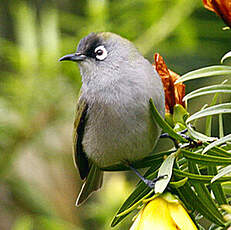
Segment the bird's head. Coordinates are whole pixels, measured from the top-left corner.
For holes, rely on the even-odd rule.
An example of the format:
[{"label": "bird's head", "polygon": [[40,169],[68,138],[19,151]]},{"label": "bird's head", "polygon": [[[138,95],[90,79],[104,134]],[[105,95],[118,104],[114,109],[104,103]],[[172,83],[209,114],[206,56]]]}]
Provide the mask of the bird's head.
[{"label": "bird's head", "polygon": [[101,75],[107,72],[118,70],[122,66],[132,62],[138,54],[138,52],[134,45],[129,41],[113,33],[107,32],[101,32],[97,33],[91,33],[82,39],[80,41],[78,45],[76,53],[66,55],[59,59],[59,61],[72,61],[77,62],[80,68],[80,71],[83,77],[87,75],[95,75],[99,74]]}]

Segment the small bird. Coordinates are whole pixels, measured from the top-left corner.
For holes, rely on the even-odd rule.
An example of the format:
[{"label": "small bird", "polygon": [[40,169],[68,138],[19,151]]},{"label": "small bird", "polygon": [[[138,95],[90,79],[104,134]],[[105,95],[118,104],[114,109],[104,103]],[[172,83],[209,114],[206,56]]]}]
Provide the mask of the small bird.
[{"label": "small bird", "polygon": [[79,171],[81,179],[85,181],[80,191],[76,204],[78,206],[84,202],[92,192],[96,191],[101,188],[103,180],[103,171],[100,169],[122,163],[130,163],[148,156],[155,146],[160,136],[161,130],[152,118],[149,105],[150,98],[152,98],[157,109],[163,117],[165,111],[164,102],[164,92],[162,82],[158,74],[148,60],[142,56],[132,42],[116,34],[109,32],[99,32],[97,33],[91,33],[79,41],[76,53],[66,55],[59,59],[59,61],[72,61],[77,62],[79,67],[82,78],[82,87],[79,95],[74,126],[74,162]]}]

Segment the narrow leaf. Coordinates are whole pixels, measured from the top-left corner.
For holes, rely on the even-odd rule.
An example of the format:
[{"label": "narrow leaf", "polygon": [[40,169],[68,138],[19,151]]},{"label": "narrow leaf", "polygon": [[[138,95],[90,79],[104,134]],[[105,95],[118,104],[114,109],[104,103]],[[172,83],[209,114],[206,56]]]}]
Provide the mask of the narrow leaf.
[{"label": "narrow leaf", "polygon": [[222,113],[231,113],[231,103],[223,103],[225,104],[220,104],[208,107],[203,110],[197,112],[192,115],[186,120],[186,124],[187,124],[192,121],[196,119],[212,115],[214,115]]},{"label": "narrow leaf", "polygon": [[[216,200],[219,205],[226,204],[227,204],[227,201],[222,187],[220,183],[213,183],[212,185],[211,183],[211,188]],[[211,175],[217,175],[218,173],[216,166],[208,166],[208,173]]]},{"label": "narrow leaf", "polygon": [[231,57],[231,51],[230,51],[224,55],[221,60],[221,63],[225,62],[223,61]]},{"label": "narrow leaf", "polygon": [[199,164],[206,165],[212,165],[216,166],[223,165],[227,165],[231,164],[231,158],[222,157],[218,156],[214,156],[204,155],[198,153],[187,151],[189,150],[182,149],[181,151],[184,156],[185,157],[189,160]]},{"label": "narrow leaf", "polygon": [[168,156],[162,164],[160,168],[159,167],[158,177],[166,176],[164,178],[157,181],[155,185],[155,193],[163,193],[163,192],[167,186],[170,180],[172,175],[172,171],[175,159],[177,155],[177,153],[172,153],[172,154]]},{"label": "narrow leaf", "polygon": [[[118,216],[118,215],[131,207],[140,200],[148,194],[151,190],[147,185],[142,182],[139,182],[134,190],[127,199],[122,205],[116,214],[111,224],[112,227],[116,226],[116,225],[124,219],[130,212],[129,212],[122,216]],[[157,171],[160,166],[161,165],[159,165],[155,167],[150,175],[146,176],[147,179],[152,180],[157,177],[158,171]]]},{"label": "narrow leaf", "polygon": [[[199,196],[192,187],[192,183],[186,182],[183,186],[177,189],[176,190],[181,199],[189,210],[195,211],[196,210],[202,215],[209,220],[219,225],[223,225],[223,221],[215,215],[213,213],[208,207],[208,206],[204,201],[203,203],[202,197]],[[179,177],[175,172],[179,170],[180,171],[176,163],[174,166],[174,175],[174,176],[175,179],[179,179]]]},{"label": "narrow leaf", "polygon": [[219,225],[223,225],[223,222],[220,221],[220,219],[218,219],[212,215],[211,211],[203,204],[200,197],[198,197],[192,189],[191,185],[187,182],[185,185],[177,189],[176,190],[179,195],[181,200],[183,201],[187,208],[188,209],[193,211],[196,210],[202,215],[209,220]]},{"label": "narrow leaf", "polygon": [[224,133],[223,122],[223,118],[222,114],[219,114],[219,136],[220,138],[224,137]]},{"label": "narrow leaf", "polygon": [[194,138],[202,141],[203,142],[210,141],[208,142],[212,141],[217,140],[217,138],[211,137],[209,137],[199,132],[194,130],[188,122],[187,126],[189,134]]},{"label": "narrow leaf", "polygon": [[188,142],[188,141],[172,129],[170,125],[164,120],[157,110],[154,104],[152,99],[150,99],[150,104],[151,112],[153,116],[153,117],[158,124],[163,130],[163,131],[167,133],[176,140],[180,141],[181,142]]},{"label": "narrow leaf", "polygon": [[134,210],[134,208],[135,210],[137,206],[148,197],[152,194],[152,191],[151,191],[141,199],[134,204],[130,207],[124,211],[116,215],[118,216],[115,217],[120,217],[128,214]]},{"label": "narrow leaf", "polygon": [[[213,178],[213,176],[209,175],[199,175],[191,173],[176,169],[173,169],[175,175],[181,177],[179,178],[183,178],[188,177],[189,180],[194,181],[200,183],[205,183],[209,184]],[[231,180],[231,176],[223,176],[225,177],[221,177],[217,179],[217,182],[226,182]]]},{"label": "narrow leaf", "polygon": [[174,181],[169,183],[171,187],[178,188],[183,186],[188,180],[188,179],[186,176],[185,178],[178,181]]},{"label": "narrow leaf", "polygon": [[220,171],[217,175],[212,178],[211,183],[213,183],[222,177],[224,177],[226,175],[231,173],[231,165],[230,165],[226,167],[221,170]]},{"label": "narrow leaf", "polygon": [[[207,116],[206,121],[205,133],[207,136],[211,136],[212,128],[212,116]],[[219,93],[215,93],[214,97],[213,98],[210,106],[212,106],[216,104],[218,96],[219,96]]]},{"label": "narrow leaf", "polygon": [[[205,185],[206,184],[192,182],[192,184],[197,194],[201,199],[201,202],[211,211],[211,215],[212,215],[217,218],[222,222],[223,220],[223,218],[209,192]],[[200,175],[200,173],[196,164],[192,162],[189,162],[189,171],[196,174]]]},{"label": "narrow leaf", "polygon": [[[218,156],[231,157],[231,153],[220,147],[214,146],[214,148],[209,150],[208,153],[209,155]],[[209,145],[211,143],[204,142],[203,144],[205,145]]]},{"label": "narrow leaf", "polygon": [[206,146],[202,152],[202,154],[206,153],[207,151],[211,149],[215,146],[216,146],[220,145],[229,141],[231,141],[231,134],[228,135],[213,142],[207,146]]},{"label": "narrow leaf", "polygon": [[[122,216],[119,214],[124,212],[131,207],[141,199],[147,195],[151,190],[148,186],[144,187],[145,186],[138,186],[134,191],[123,204],[112,221],[111,226],[112,227],[116,226],[119,223],[128,215],[131,213],[129,212]],[[143,185],[142,183],[139,184]],[[157,173],[156,174],[157,176]]]},{"label": "narrow leaf", "polygon": [[182,82],[194,79],[206,77],[217,76],[230,75],[231,73],[231,67],[229,66],[222,65],[218,65],[216,66],[212,66],[203,68],[193,71],[187,73],[179,78],[175,83],[176,84],[180,82]]},{"label": "narrow leaf", "polygon": [[209,94],[220,93],[231,93],[231,85],[211,85],[213,86],[209,86],[201,88],[200,88],[189,93],[183,98],[183,102],[184,101],[197,97]]},{"label": "narrow leaf", "polygon": [[[200,110],[198,111],[203,110],[208,107],[208,104],[204,104]],[[195,119],[192,124],[195,128],[196,127],[198,119]],[[187,119],[186,118],[186,120],[187,120]]]}]

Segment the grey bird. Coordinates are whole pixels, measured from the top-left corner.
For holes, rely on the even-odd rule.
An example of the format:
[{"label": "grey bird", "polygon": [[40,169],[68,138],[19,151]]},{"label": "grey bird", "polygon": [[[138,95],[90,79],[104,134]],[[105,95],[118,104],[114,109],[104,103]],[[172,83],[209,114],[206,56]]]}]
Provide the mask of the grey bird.
[{"label": "grey bird", "polygon": [[79,171],[81,178],[84,182],[76,202],[77,207],[88,198],[91,193],[97,190],[102,186],[103,176],[103,168],[126,162],[132,162],[148,156],[155,146],[160,136],[161,130],[152,118],[149,105],[150,98],[152,98],[157,109],[162,116],[164,116],[164,92],[162,82],[158,74],[148,60],[141,55],[133,43],[122,37],[113,33],[107,32],[101,32],[97,33],[91,33],[79,42],[76,53],[66,55],[59,60],[73,61],[78,63],[82,79],[82,87],[79,95],[74,126],[74,162]]}]

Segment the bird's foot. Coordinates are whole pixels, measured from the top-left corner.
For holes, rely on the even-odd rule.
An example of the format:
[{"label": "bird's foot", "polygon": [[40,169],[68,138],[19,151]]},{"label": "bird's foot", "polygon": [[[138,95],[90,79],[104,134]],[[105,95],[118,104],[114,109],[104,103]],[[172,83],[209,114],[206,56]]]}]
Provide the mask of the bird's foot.
[{"label": "bird's foot", "polygon": [[149,188],[154,189],[155,187],[156,182],[167,177],[167,175],[163,175],[163,176],[156,177],[155,179],[151,180],[147,179],[143,177],[143,180],[142,180]]},{"label": "bird's foot", "polygon": [[131,164],[127,164],[128,167],[142,180],[149,188],[154,189],[155,185],[157,181],[166,177],[167,175],[160,176],[152,180],[147,179],[142,176],[137,169],[134,168]]},{"label": "bird's foot", "polygon": [[[177,133],[180,135],[187,140],[188,140],[189,144],[189,146],[198,146],[198,145],[197,141],[194,140],[190,137],[185,134],[188,130],[189,129],[185,129]],[[176,149],[180,148],[179,147],[179,144],[177,140],[176,140],[167,133],[162,133],[164,134],[161,134],[160,138],[168,138],[172,140]]]}]

